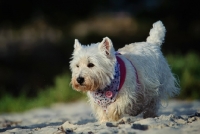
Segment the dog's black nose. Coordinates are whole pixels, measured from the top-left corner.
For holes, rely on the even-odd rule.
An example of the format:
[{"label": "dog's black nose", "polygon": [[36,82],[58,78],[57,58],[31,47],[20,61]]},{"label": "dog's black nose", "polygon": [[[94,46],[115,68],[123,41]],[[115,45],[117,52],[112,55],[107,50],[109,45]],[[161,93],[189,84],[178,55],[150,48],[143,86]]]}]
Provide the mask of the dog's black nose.
[{"label": "dog's black nose", "polygon": [[79,84],[82,84],[84,82],[84,78],[83,77],[79,77],[76,79]]}]

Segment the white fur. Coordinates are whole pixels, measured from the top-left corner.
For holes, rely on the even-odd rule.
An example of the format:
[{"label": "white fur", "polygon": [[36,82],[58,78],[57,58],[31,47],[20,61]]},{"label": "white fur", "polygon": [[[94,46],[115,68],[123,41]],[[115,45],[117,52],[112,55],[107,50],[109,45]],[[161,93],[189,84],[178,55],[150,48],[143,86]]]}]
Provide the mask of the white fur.
[{"label": "white fur", "polygon": [[[115,51],[112,42],[108,37],[104,38],[101,43],[92,44],[89,46],[83,46],[75,39],[74,50],[71,63],[70,64],[70,68],[72,72],[72,84],[73,88],[79,91],[87,91],[90,103],[95,113],[97,118],[100,122],[111,121],[116,121],[127,114],[134,116],[143,113],[144,118],[151,117],[155,117],[159,108],[161,99],[166,99],[173,96],[178,94],[179,90],[177,82],[172,73],[166,61],[161,52],[160,47],[164,39],[165,34],[166,30],[161,21],[157,21],[159,22],[154,23],[152,28],[150,32],[150,36],[147,38],[147,42],[132,43],[118,50],[118,52],[123,55],[119,55],[124,62],[126,67],[126,76],[124,84],[117,97],[116,101],[108,106],[107,113],[99,106],[95,104],[90,92],[99,89],[103,89],[110,84],[111,79],[113,79],[114,71],[114,67],[116,62]],[[83,84],[79,84],[76,79],[81,76],[86,79]],[[135,66],[138,76],[139,83],[137,83],[137,76],[132,64]],[[88,67],[88,63],[93,63],[95,67]]]},{"label": "white fur", "polygon": [[161,21],[157,21],[157,22],[153,24],[153,27],[150,31],[150,35],[147,39],[147,42],[150,43],[159,45],[163,45],[161,44],[163,43],[166,31],[165,27],[164,26]]}]

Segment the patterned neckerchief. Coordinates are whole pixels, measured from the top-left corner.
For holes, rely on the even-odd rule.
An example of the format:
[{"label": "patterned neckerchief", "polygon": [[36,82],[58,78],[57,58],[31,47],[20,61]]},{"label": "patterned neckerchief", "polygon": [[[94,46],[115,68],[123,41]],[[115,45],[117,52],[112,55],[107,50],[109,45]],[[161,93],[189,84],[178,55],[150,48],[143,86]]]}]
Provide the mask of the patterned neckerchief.
[{"label": "patterned neckerchief", "polygon": [[124,83],[126,76],[126,69],[124,61],[121,59],[119,55],[121,55],[120,53],[116,52],[116,59],[117,59],[115,67],[115,72],[114,79],[111,80],[111,84],[107,86],[107,87],[102,90],[103,89],[99,89],[96,91],[92,91],[90,92],[94,99],[94,102],[100,106],[105,110],[103,111],[107,111],[107,109],[108,105],[109,105],[115,101],[118,94],[118,93],[122,87]]},{"label": "patterned neckerchief", "polygon": [[[120,53],[116,52],[116,59],[117,59],[115,67],[115,72],[114,79],[111,80],[111,84],[107,86],[107,87],[103,89],[99,89],[96,91],[90,91],[94,99],[94,102],[100,106],[107,112],[107,108],[111,103],[115,102],[117,96],[124,83],[126,76],[126,69],[124,61],[121,59],[119,55],[121,55]],[[135,71],[137,85],[141,85],[140,84],[137,71],[135,67],[130,60],[127,59],[131,64],[133,67],[133,68]]]},{"label": "patterned neckerchief", "polygon": [[103,90],[99,89],[96,91],[90,92],[92,95],[94,99],[94,102],[100,106],[106,111],[107,111],[107,106],[109,105],[116,100],[117,95],[119,91],[120,79],[120,66],[118,62],[117,62],[115,66],[115,72],[114,79],[111,80],[111,84],[104,88]]}]

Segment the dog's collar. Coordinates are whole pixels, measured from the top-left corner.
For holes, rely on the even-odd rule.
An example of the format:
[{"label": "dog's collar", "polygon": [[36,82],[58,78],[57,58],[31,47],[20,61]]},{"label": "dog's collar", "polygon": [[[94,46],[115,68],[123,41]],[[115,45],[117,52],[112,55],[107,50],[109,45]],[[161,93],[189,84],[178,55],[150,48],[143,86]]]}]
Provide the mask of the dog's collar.
[{"label": "dog's collar", "polygon": [[[106,111],[107,111],[107,106],[114,102],[115,101],[118,94],[118,93],[122,87],[125,81],[126,75],[126,69],[124,61],[121,59],[119,55],[121,55],[120,53],[116,52],[116,57],[117,61],[115,67],[115,72],[114,79],[112,79],[111,84],[107,86],[107,87],[102,90],[103,89],[99,89],[96,91],[92,91],[90,92],[93,98],[94,98],[94,102],[100,106]],[[136,73],[137,81],[138,83],[138,76],[136,70],[137,69],[133,66],[133,69],[134,67]],[[130,64],[134,65],[132,63]]]},{"label": "dog's collar", "polygon": [[122,55],[120,53],[116,52],[116,57],[117,61],[120,66],[120,75],[121,73],[120,78],[120,82],[118,90],[119,91],[122,87],[124,83],[126,76],[126,69],[124,61],[117,55]]},{"label": "dog's collar", "polygon": [[[125,80],[126,76],[126,68],[123,60],[118,56],[117,55],[122,55],[120,53],[116,52],[116,54],[117,61],[120,65],[120,70],[121,74],[120,81],[120,85],[119,90],[120,90]],[[137,85],[141,84],[139,82],[138,74],[136,69],[132,62],[128,59],[127,59],[131,64],[133,67],[135,72]]]}]

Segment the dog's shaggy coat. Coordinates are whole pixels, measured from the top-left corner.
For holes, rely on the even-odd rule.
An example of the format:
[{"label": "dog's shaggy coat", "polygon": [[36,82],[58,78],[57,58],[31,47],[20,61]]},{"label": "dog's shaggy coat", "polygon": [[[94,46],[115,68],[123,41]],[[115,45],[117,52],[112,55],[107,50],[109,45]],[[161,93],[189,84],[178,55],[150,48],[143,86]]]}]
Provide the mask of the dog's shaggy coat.
[{"label": "dog's shaggy coat", "polygon": [[[164,38],[166,30],[161,21],[157,21],[159,22],[154,23],[146,42],[132,43],[118,50],[121,55],[118,56],[124,61],[126,69],[126,76],[125,81],[114,102],[108,105],[106,112],[102,107],[95,103],[91,92],[94,92],[99,89],[103,90],[107,86],[108,86],[113,78],[115,72],[114,68],[117,62],[115,52],[113,45],[111,41],[108,37],[105,37],[101,43],[92,44],[87,46],[82,45],[75,39],[74,50],[73,55],[70,64],[70,68],[72,72],[72,78],[71,83],[74,89],[78,91],[87,91],[90,103],[93,109],[96,116],[100,122],[113,121],[117,121],[122,117],[128,114],[129,115],[135,116],[142,113],[144,118],[157,116],[157,112],[160,105],[161,99],[166,99],[173,96],[178,94],[179,90],[177,82],[172,73],[169,67],[167,62],[162,54],[160,46],[162,45]],[[135,68],[134,70],[133,65]]]}]

